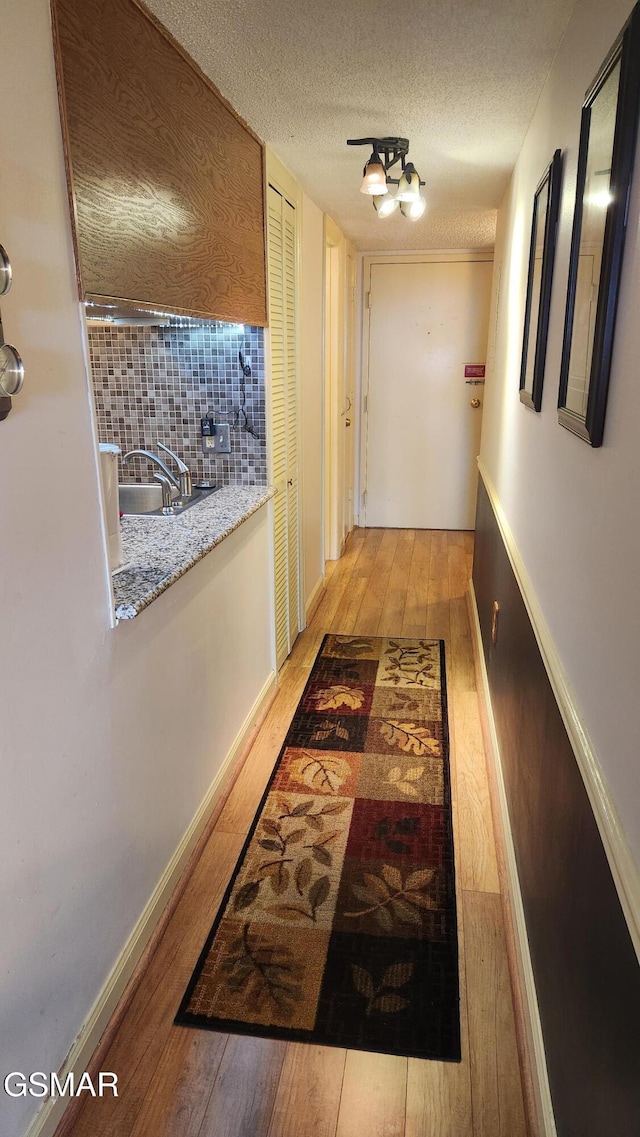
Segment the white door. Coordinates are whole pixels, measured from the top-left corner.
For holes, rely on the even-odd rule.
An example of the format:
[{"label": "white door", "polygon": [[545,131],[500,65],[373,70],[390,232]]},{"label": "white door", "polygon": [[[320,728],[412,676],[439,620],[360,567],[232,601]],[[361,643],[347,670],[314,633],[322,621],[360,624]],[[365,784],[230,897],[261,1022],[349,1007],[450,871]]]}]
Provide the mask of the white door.
[{"label": "white door", "polygon": [[441,529],[472,529],[474,525],[477,475],[476,461],[480,441],[483,387],[466,383],[465,365],[485,364],[492,271],[492,261],[458,261],[372,264],[371,268],[367,408],[364,426],[366,442],[365,525],[371,526]]}]

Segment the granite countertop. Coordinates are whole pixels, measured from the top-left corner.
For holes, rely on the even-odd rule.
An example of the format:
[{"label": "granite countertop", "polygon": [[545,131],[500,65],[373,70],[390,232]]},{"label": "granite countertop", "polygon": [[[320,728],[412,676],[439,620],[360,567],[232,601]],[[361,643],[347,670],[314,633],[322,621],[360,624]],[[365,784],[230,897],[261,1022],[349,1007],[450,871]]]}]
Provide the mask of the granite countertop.
[{"label": "granite countertop", "polygon": [[267,486],[225,486],[177,517],[123,516],[122,521],[123,568],[112,576],[116,619],[131,620],[269,500],[276,492]]}]

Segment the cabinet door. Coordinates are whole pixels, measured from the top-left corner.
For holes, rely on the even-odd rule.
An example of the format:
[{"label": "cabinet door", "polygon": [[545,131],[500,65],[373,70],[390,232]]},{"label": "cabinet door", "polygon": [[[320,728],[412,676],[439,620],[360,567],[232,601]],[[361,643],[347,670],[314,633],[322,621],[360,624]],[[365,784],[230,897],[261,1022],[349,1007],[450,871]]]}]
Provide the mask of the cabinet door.
[{"label": "cabinet door", "polygon": [[262,144],[239,119],[210,82],[160,24],[133,0],[53,0],[59,86],[72,207],[81,298],[127,301],[134,304],[255,325],[266,324],[266,283]]},{"label": "cabinet door", "polygon": [[268,186],[269,332],[271,362],[271,407],[272,475],[276,494],[274,508],[274,561],[276,628],[276,660],[279,668],[290,652],[299,630],[299,519],[298,490],[296,316],[296,210],[276,188]]}]

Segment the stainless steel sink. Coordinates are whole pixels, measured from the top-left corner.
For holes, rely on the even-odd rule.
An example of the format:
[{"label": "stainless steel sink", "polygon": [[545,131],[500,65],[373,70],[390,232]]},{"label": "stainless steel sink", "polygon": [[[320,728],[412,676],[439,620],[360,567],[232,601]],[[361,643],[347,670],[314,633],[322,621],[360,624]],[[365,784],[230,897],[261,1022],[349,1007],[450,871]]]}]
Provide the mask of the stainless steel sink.
[{"label": "stainless steel sink", "polygon": [[[119,503],[120,509],[125,515],[148,516],[165,516],[162,511],[162,488],[158,483],[145,484],[131,483],[119,485]],[[204,499],[221,487],[194,487],[192,495],[185,499],[180,498],[178,491],[174,490],[172,494],[173,516],[178,515]]]}]

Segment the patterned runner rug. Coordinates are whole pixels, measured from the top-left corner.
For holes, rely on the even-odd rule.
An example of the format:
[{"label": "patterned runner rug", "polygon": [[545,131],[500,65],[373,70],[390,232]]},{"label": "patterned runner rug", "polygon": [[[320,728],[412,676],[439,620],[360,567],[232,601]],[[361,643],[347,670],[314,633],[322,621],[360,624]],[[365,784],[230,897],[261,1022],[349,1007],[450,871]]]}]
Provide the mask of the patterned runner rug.
[{"label": "patterned runner rug", "polygon": [[236,868],[175,1020],[180,1025],[449,1061],[460,1059],[457,945],[444,654],[442,641],[326,635]]}]

